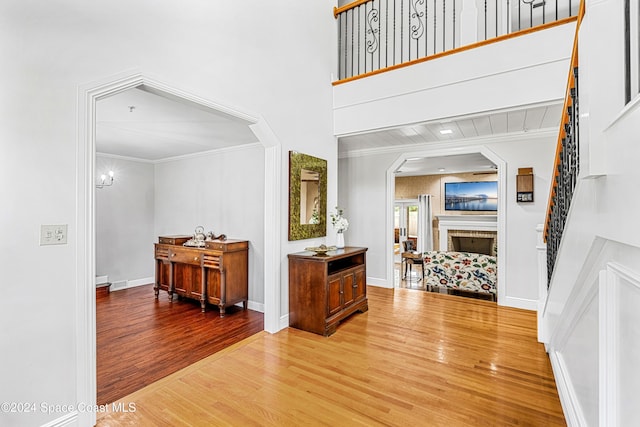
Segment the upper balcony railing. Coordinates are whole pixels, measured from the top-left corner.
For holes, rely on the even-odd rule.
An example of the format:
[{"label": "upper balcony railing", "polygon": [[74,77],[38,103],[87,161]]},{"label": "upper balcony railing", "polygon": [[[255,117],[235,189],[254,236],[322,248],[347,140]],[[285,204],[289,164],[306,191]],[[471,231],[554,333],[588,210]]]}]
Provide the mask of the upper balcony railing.
[{"label": "upper balcony railing", "polygon": [[338,41],[339,49],[338,72],[338,83],[396,68],[439,56],[444,53],[467,48],[482,42],[497,41],[503,37],[553,23],[561,24],[578,13],[580,0],[359,0],[333,10],[338,23]]}]

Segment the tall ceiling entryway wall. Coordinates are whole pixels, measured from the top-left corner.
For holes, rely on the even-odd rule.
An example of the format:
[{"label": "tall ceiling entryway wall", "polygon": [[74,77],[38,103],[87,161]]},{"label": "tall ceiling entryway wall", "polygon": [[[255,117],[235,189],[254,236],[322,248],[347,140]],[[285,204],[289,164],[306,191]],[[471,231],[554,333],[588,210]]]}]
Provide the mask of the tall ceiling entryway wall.
[{"label": "tall ceiling entryway wall", "polygon": [[[280,143],[264,120],[258,115],[250,115],[212,102],[147,77],[140,73],[119,75],[81,86],[79,90],[77,161],[77,224],[76,283],[76,295],[78,306],[76,326],[77,342],[77,400],[92,406],[96,404],[96,369],[95,278],[96,274],[95,255],[95,200],[96,110],[99,101],[135,88],[155,94],[169,100],[188,105],[229,118],[236,123],[241,123],[248,129],[245,134],[253,133],[264,148],[264,179],[265,191],[271,198],[265,199],[264,210],[265,223],[277,224],[280,217],[280,160]],[[279,268],[276,253],[264,258],[264,308],[265,330],[275,331],[279,322]],[[264,241],[269,243],[270,249],[261,248],[263,253],[279,249],[279,226],[264,229]],[[95,425],[95,414],[85,413],[79,415],[80,425]]]}]

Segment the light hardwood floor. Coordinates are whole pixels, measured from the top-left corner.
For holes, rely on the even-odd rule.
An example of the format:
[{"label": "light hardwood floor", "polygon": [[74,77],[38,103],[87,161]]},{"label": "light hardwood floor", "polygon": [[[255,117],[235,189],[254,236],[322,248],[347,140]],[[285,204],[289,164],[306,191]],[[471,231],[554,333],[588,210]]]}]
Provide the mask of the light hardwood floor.
[{"label": "light hardwood floor", "polygon": [[549,360],[542,345],[536,341],[536,317],[534,312],[501,307],[491,302],[405,289],[368,288],[369,312],[355,314],[340,325],[334,335],[325,337],[289,328],[274,334],[261,332],[134,393],[118,401],[129,413],[109,406],[109,411],[98,415],[98,426],[177,426],[248,425],[297,426],[301,425],[362,426],[390,425],[415,426],[552,426],[565,424]]}]

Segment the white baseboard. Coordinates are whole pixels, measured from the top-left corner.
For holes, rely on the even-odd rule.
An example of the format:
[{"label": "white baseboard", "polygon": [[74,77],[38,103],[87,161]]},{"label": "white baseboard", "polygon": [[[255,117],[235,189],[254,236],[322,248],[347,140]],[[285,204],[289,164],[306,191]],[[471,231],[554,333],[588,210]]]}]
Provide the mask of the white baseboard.
[{"label": "white baseboard", "polygon": [[498,302],[499,305],[504,306],[534,311],[537,311],[538,307],[538,300],[533,300],[521,298],[511,297],[507,297],[503,300]]},{"label": "white baseboard", "polygon": [[562,357],[558,352],[550,351],[549,357],[552,367],[559,397],[566,421],[569,427],[587,425],[585,420],[581,415],[582,412],[579,406],[578,400],[575,394]]},{"label": "white baseboard", "polygon": [[156,281],[154,277],[148,277],[146,278],[139,279],[133,280],[128,280],[127,283],[126,287],[129,288],[145,285],[152,284]]},{"label": "white baseboard", "polygon": [[280,317],[279,330],[281,330],[289,327],[289,315],[287,312],[287,314]]},{"label": "white baseboard", "polygon": [[97,286],[99,285],[108,283],[108,275],[103,275],[105,276],[96,276],[95,281],[95,285]]},{"label": "white baseboard", "polygon": [[73,411],[73,412],[66,414],[63,416],[49,422],[40,427],[64,427],[68,426],[77,425],[78,421],[78,411]]},{"label": "white baseboard", "polygon": [[393,285],[389,285],[385,279],[374,278],[372,277],[367,277],[366,281],[367,285],[375,286],[379,287],[388,288],[393,288]]},{"label": "white baseboard", "polygon": [[145,278],[132,280],[113,281],[109,291],[115,291],[151,284],[155,282],[155,277],[149,277]]},{"label": "white baseboard", "polygon": [[[263,303],[259,303],[249,300],[247,305],[248,309],[259,312],[264,313],[264,305]],[[235,305],[243,306],[242,305],[242,303],[239,303]]]}]

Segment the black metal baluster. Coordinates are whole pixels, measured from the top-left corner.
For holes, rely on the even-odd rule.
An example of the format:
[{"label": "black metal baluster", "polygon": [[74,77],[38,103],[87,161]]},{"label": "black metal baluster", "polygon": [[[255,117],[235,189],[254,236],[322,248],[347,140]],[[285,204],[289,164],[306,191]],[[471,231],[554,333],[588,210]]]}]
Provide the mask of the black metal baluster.
[{"label": "black metal baluster", "polygon": [[425,0],[425,57],[429,56],[428,47],[428,0]]},{"label": "black metal baluster", "polygon": [[[381,35],[381,18],[379,12],[381,8],[381,2],[382,1],[378,0],[379,5],[378,6],[378,37],[382,36]],[[380,46],[378,48],[378,69],[382,68],[381,67],[381,54],[382,50]]]},{"label": "black metal baluster", "polygon": [[497,37],[498,35],[498,24],[499,20],[498,15],[498,0],[495,0],[494,4],[495,10],[495,30],[494,37]]},{"label": "black metal baluster", "polygon": [[443,9],[442,13],[443,19],[442,18],[443,32],[443,47],[442,52],[446,51],[446,1],[443,1]]},{"label": "black metal baluster", "polygon": [[393,44],[393,63],[395,66],[396,62],[396,41],[397,37],[396,28],[396,4],[395,0],[394,1],[393,24],[393,33],[394,37]]},{"label": "black metal baluster", "polygon": [[401,50],[400,59],[400,63],[404,63],[404,49],[403,44],[404,36],[403,38],[404,30],[403,32],[404,26],[404,1],[400,0],[401,9],[400,14],[401,18],[400,19],[400,52]]},{"label": "black metal baluster", "polygon": [[511,12],[510,5],[510,0],[507,0],[507,4],[505,22],[505,33],[507,33],[507,34],[511,32],[510,19],[511,14],[509,13]]},{"label": "black metal baluster", "polygon": [[575,122],[576,127],[575,131],[576,149],[575,155],[576,161],[576,178],[579,174],[580,167],[579,160],[579,144],[580,140],[579,135],[579,86],[578,82],[579,68],[576,66],[573,71],[574,73],[575,101],[575,108],[576,116],[575,114],[576,124]]},{"label": "black metal baluster", "polygon": [[[364,7],[364,17],[365,21],[364,26],[364,35],[363,33],[364,41],[364,51],[363,49],[362,54],[364,57],[364,71],[362,72],[366,73],[367,71],[367,17],[367,6],[368,2],[361,6]],[[360,14],[358,14],[358,30],[360,27]]]},{"label": "black metal baluster", "polygon": [[385,68],[388,67],[389,44],[389,23],[388,4],[388,0],[385,0]]},{"label": "black metal baluster", "polygon": [[437,52],[437,11],[436,0],[434,0],[433,5],[434,26],[433,33],[433,53],[436,54]]},{"label": "black metal baluster", "polygon": [[453,3],[453,23],[452,42],[452,49],[455,49],[456,47],[456,1],[458,0],[454,0]]},{"label": "black metal baluster", "polygon": [[407,19],[408,21],[407,23],[409,35],[408,40],[408,61],[412,60],[411,54],[412,44],[412,40],[415,40],[413,36],[413,25],[412,20],[413,10],[415,10],[412,6],[412,0],[409,0],[408,15]]},{"label": "black metal baluster", "polygon": [[522,15],[521,16],[522,5],[520,2],[520,0],[518,0],[518,31],[522,30],[521,29]]},{"label": "black metal baluster", "polygon": [[338,16],[338,27],[337,31],[338,43],[338,78],[339,80],[343,78],[342,69],[342,24],[343,18],[342,14]]},{"label": "black metal baluster", "polygon": [[487,24],[488,26],[487,17],[487,11],[488,13],[487,6],[487,0],[484,0],[484,40],[487,40],[488,35],[487,32]]}]

